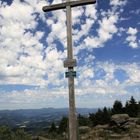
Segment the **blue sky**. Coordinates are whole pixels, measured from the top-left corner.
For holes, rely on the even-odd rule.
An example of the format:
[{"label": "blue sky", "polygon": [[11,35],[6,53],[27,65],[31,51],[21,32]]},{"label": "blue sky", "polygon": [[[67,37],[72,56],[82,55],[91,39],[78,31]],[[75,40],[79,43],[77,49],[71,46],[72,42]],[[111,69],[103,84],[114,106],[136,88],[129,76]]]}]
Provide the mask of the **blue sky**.
[{"label": "blue sky", "polygon": [[[59,108],[60,107],[68,107],[68,97],[67,80],[63,74],[68,70],[63,67],[63,62],[67,57],[66,19],[65,10],[60,10],[47,13],[42,12],[42,6],[64,2],[66,0],[51,0],[47,1],[43,0],[1,0],[0,3],[0,109],[38,108],[51,107]],[[127,0],[97,0],[96,5],[81,6],[72,9],[72,26],[74,58],[76,58],[78,64],[76,68],[77,74],[75,81],[76,107],[96,107],[111,106],[115,100],[121,100],[123,103],[133,95],[138,100],[140,100],[140,16],[140,0],[135,0],[131,1]]]}]

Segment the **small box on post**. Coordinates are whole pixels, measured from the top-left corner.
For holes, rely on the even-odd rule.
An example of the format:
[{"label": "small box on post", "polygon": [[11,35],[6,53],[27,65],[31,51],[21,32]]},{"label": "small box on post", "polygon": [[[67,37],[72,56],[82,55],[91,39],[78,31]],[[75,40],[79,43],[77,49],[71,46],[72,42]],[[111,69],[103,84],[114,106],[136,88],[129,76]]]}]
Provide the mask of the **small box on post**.
[{"label": "small box on post", "polygon": [[68,68],[75,67],[77,64],[76,59],[68,59],[66,60],[65,60],[63,64],[64,64],[64,68]]}]

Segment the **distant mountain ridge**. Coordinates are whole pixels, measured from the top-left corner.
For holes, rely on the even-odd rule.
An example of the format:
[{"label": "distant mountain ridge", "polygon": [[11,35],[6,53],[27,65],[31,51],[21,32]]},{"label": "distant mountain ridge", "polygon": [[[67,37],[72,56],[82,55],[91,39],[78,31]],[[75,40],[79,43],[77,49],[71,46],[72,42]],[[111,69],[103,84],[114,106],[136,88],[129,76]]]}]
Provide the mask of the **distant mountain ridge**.
[{"label": "distant mountain ridge", "polygon": [[[29,122],[30,124],[35,123],[44,122],[48,124],[48,125],[53,121],[59,122],[60,119],[64,116],[68,116],[68,108],[44,108],[40,109],[26,109],[10,110],[0,110],[0,125],[7,125],[13,127],[20,126],[18,125],[23,125],[26,123],[24,122]],[[93,113],[97,111],[97,109],[96,108],[92,109],[88,108],[77,108],[77,114],[86,115],[90,114],[88,113]]]},{"label": "distant mountain ridge", "polygon": [[[30,115],[32,116],[39,115],[46,113],[50,113],[48,114],[53,113],[59,112],[60,113],[64,113],[64,115],[67,114],[69,109],[67,108],[43,108],[39,109],[24,109],[10,110],[0,110],[0,115],[1,115],[6,113],[11,114],[28,115],[26,116]],[[77,108],[77,113],[80,114],[87,115],[89,113],[93,113],[97,111],[97,108],[91,108],[93,109],[89,108]]]}]

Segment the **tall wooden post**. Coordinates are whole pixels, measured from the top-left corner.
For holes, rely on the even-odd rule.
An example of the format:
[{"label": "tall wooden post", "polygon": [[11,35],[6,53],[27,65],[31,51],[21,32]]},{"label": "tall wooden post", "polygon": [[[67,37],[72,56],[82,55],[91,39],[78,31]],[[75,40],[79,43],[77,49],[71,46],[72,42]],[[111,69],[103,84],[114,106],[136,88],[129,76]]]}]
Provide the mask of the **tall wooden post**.
[{"label": "tall wooden post", "polygon": [[[76,117],[77,119],[76,115],[75,102],[75,94],[74,81],[74,77],[70,77],[68,78],[69,94],[69,136],[70,140],[77,140],[77,124]],[[68,6],[66,6],[66,10],[67,24],[67,48],[68,60],[72,60],[73,58],[72,40],[72,29],[71,14],[71,8],[68,4]],[[72,72],[73,71],[73,67],[68,67],[68,72]],[[71,0],[66,0],[69,1]]]},{"label": "tall wooden post", "polygon": [[95,4],[96,2],[96,0],[83,0],[73,1],[67,0],[67,2],[61,4],[57,4],[48,6],[44,6],[43,9],[44,12],[48,12],[50,11],[62,9],[66,8],[67,32],[67,60],[64,61],[64,67],[67,68],[68,68],[68,72],[66,72],[66,77],[68,78],[69,96],[69,136],[70,140],[77,140],[77,120],[75,104],[75,96],[74,81],[74,77],[76,77],[76,71],[75,73],[74,68],[76,65],[76,61],[77,60],[73,59],[72,39],[72,17],[71,8],[73,7],[85,5],[91,4]]}]

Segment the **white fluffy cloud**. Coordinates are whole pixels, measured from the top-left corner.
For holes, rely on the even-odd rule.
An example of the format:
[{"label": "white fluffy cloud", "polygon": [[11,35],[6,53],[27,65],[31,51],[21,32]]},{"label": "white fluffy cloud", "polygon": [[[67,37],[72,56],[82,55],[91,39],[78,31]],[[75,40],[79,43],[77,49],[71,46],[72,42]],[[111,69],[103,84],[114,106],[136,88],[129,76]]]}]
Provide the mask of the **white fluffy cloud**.
[{"label": "white fluffy cloud", "polygon": [[[77,80],[77,83],[78,93],[82,95],[85,94],[107,94],[114,94],[118,93],[123,94],[127,94],[130,92],[126,90],[128,89],[126,88],[131,87],[135,89],[135,85],[136,86],[140,85],[140,65],[137,63],[128,64],[130,63],[117,64],[108,62],[98,62],[94,67],[94,69],[87,66],[81,67],[79,67],[77,71],[80,71],[80,75]],[[123,83],[119,81],[118,80],[115,76],[115,71],[118,70],[122,70],[126,73],[127,77],[128,78],[124,79]],[[97,74],[96,73],[97,71],[101,71],[100,70],[104,71],[105,75],[100,77],[96,79]],[[84,81],[85,82],[80,82],[80,81]],[[87,74],[88,73],[90,74]]]},{"label": "white fluffy cloud", "polygon": [[127,0],[110,0],[110,4],[114,6],[122,6],[126,4],[127,2]]},{"label": "white fluffy cloud", "polygon": [[99,22],[100,27],[97,31],[98,33],[98,37],[87,37],[85,40],[85,45],[88,46],[92,47],[93,48],[97,48],[103,46],[105,42],[106,42],[112,38],[113,34],[117,32],[117,27],[114,25],[117,23],[118,17],[117,15],[113,15],[107,18],[105,17],[100,21]]},{"label": "white fluffy cloud", "polygon": [[[117,24],[119,20],[119,17],[122,11],[120,10],[118,13],[118,9],[120,9],[124,6],[126,5],[126,0],[125,1],[121,0],[112,0],[111,2],[110,0],[110,5],[113,7],[107,10],[108,11],[101,10],[100,13],[97,14],[103,18],[99,19],[98,20],[99,28],[96,30],[97,34],[97,36],[87,36],[84,40],[84,45],[82,45],[87,47],[87,46],[91,48],[96,48],[103,47],[106,42],[112,39],[115,34],[118,33],[118,29]],[[97,15],[96,13],[96,17],[98,17]]]},{"label": "white fluffy cloud", "polygon": [[68,97],[67,90],[63,89],[60,89],[48,90],[48,88],[38,88],[31,90],[27,89],[22,91],[13,91],[0,93],[0,102],[1,104],[0,109],[11,109],[32,108],[36,108],[34,109],[41,108],[51,107],[53,106],[57,107],[61,107],[66,106],[66,103],[64,102],[58,105],[56,101],[62,98],[66,98]]},{"label": "white fluffy cloud", "polygon": [[[101,96],[98,98],[109,97],[110,99],[114,98],[111,96],[118,96],[116,95],[125,96],[131,94],[131,91],[135,91],[132,93],[138,93],[140,89],[136,90],[134,90],[136,85],[138,88],[140,84],[140,67],[138,63],[136,63],[128,64],[130,63],[116,64],[108,62],[98,62],[95,68],[87,67],[89,66],[79,67],[76,72],[80,72],[80,74],[76,79],[76,86],[75,93],[77,97],[82,99],[80,100],[84,100],[84,96],[86,99],[86,95],[91,96],[97,96],[95,97]],[[68,102],[64,102],[61,104],[57,105],[57,100],[64,100],[65,97],[67,101],[68,95],[68,91],[67,87],[59,87],[53,88],[53,90],[46,87],[39,87],[37,88],[32,90],[16,91],[12,91],[12,93],[6,93],[0,94],[0,102],[4,105],[8,104],[12,104],[15,106],[10,106],[12,107],[16,106],[17,108],[16,104],[26,103],[27,106],[24,106],[24,108],[28,108],[28,106],[32,108],[38,108],[37,104],[40,103],[40,107],[51,106],[59,107],[66,106]],[[116,79],[114,74],[117,69],[122,70],[124,70],[128,77],[123,83],[120,82]],[[101,69],[105,71],[105,75],[97,79],[96,80],[96,75],[95,73]],[[49,76],[52,77],[54,76],[53,73],[50,73]],[[127,89],[128,87],[133,89],[133,90],[129,91]],[[6,104],[5,104],[4,100],[6,100]],[[57,76],[56,80],[59,78]],[[88,107],[88,102],[86,104]],[[55,82],[56,81],[51,81],[51,82]],[[90,99],[87,100],[90,102]]]},{"label": "white fluffy cloud", "polygon": [[[64,10],[52,12],[52,16],[48,19],[44,20],[45,16],[41,11],[41,7],[50,3],[42,1],[29,1],[21,2],[17,0],[10,5],[4,4],[1,3],[0,14],[0,29],[0,45],[1,45],[0,49],[1,53],[0,58],[0,75],[3,75],[3,79],[0,79],[0,83],[17,84],[15,83],[26,84],[37,84],[43,85],[47,84],[52,81],[56,81],[56,84],[59,85],[59,79],[62,85],[63,80],[58,78],[64,73],[63,62],[62,62],[66,57],[66,50],[62,51],[58,51],[56,48],[55,40],[59,40],[63,45],[66,49],[66,14]],[[116,24],[118,20],[119,13],[112,9],[105,11],[101,12],[102,19],[98,20],[99,27],[97,30],[97,37],[87,36],[92,27],[98,18],[97,13],[96,5],[90,5],[90,6],[74,8],[72,12],[73,16],[73,25],[79,26],[79,29],[73,30],[73,41],[78,42],[83,37],[84,39],[78,48],[74,48],[75,54],[78,54],[80,50],[86,48],[88,45],[92,48],[100,47],[104,45],[104,43],[111,39],[118,30]],[[46,24],[50,27],[50,32],[47,37],[46,41],[48,46],[44,52],[43,51],[44,46],[39,40],[44,36],[45,32],[39,31],[35,31],[38,24],[37,16],[35,12],[39,13],[39,17],[44,21],[46,20]],[[136,29],[129,28],[128,33],[131,36],[126,39],[134,47],[136,39],[135,36],[137,32]],[[116,0],[110,2],[111,5],[116,6],[120,6],[125,5],[126,1]],[[95,75],[89,70],[88,76],[92,77]],[[85,15],[84,16],[85,20],[83,23],[81,16]],[[63,1],[53,1],[53,3],[59,3]],[[45,55],[45,58],[42,53],[42,51]],[[44,76],[49,79],[44,79]]]},{"label": "white fluffy cloud", "polygon": [[[44,19],[45,17],[41,11],[41,7],[50,3],[42,1],[29,1],[21,2],[17,0],[10,5],[4,4],[1,3],[0,15],[0,29],[0,43],[1,47],[0,49],[1,53],[0,60],[0,75],[2,75],[3,79],[0,79],[0,83],[16,84],[17,83],[24,84],[43,85],[48,84],[52,81],[56,81],[55,85],[59,85],[65,81],[60,78],[59,80],[60,75],[63,75],[64,71],[63,64],[62,60],[66,58],[66,50],[57,52],[59,51],[56,48],[55,40],[59,40],[63,45],[66,49],[66,14],[64,10],[52,12],[52,16],[48,19]],[[116,23],[118,22],[118,14],[115,10],[111,9],[106,12],[101,11],[102,19],[98,20],[99,27],[97,30],[97,37],[87,36],[91,28],[97,20],[97,12],[96,5],[90,5],[90,6],[74,8],[72,12],[73,18],[73,25],[77,25],[81,28],[73,30],[73,41],[78,42],[83,36],[84,40],[84,43],[81,43],[78,48],[75,48],[75,54],[78,54],[78,52],[88,46],[92,48],[100,47],[104,45],[104,43],[111,39],[117,31]],[[35,12],[39,14],[39,18],[46,22],[50,29],[51,30],[47,37],[46,41],[48,46],[44,52],[43,51],[44,46],[39,40],[44,36],[45,32],[39,31],[35,31],[38,24],[38,17]],[[137,34],[135,30],[130,28],[128,32],[132,36],[128,40],[134,43],[135,39],[134,35]],[[113,0],[110,4],[116,6],[124,5],[126,1],[116,0],[118,1]],[[92,73],[88,68],[88,76],[93,78],[94,74]],[[83,16],[84,14],[85,22],[83,22],[81,16]],[[63,1],[53,1],[53,3],[59,3]],[[42,53],[42,51],[45,55],[45,58]],[[48,78],[44,79],[44,76]],[[60,84],[58,81],[60,80]]]},{"label": "white fluffy cloud", "polygon": [[138,48],[138,43],[137,36],[138,30],[135,28],[129,27],[128,32],[127,30],[128,38],[127,36],[126,40],[129,44],[130,47],[134,48]]},{"label": "white fluffy cloud", "polygon": [[[63,56],[53,47],[52,46],[53,44],[46,49],[46,57],[44,58],[43,54],[42,54],[44,46],[43,45],[40,41],[40,40],[44,35],[45,32],[35,30],[38,25],[38,17],[36,13],[35,15],[35,12],[39,14],[39,18],[43,20],[44,20],[44,15],[42,11],[41,10],[42,6],[49,4],[44,1],[28,1],[22,2],[18,0],[15,1],[13,1],[11,5],[1,3],[0,14],[0,53],[1,51],[0,60],[0,75],[3,77],[0,81],[1,84],[18,84],[41,85],[46,85],[49,83],[48,80],[54,81],[54,85],[55,84],[55,80],[53,79],[57,79],[59,74],[63,72],[62,61],[58,56]],[[42,77],[46,76],[47,77],[49,71],[53,72],[52,73],[52,76],[47,78],[51,78],[46,80]],[[57,26],[54,26],[53,29],[57,30],[59,27],[57,23]],[[66,36],[61,34],[60,34],[61,37]],[[55,69],[59,69],[56,73]],[[58,80],[57,82],[56,80],[57,84],[58,86]],[[58,33],[60,33],[58,29]]]}]

